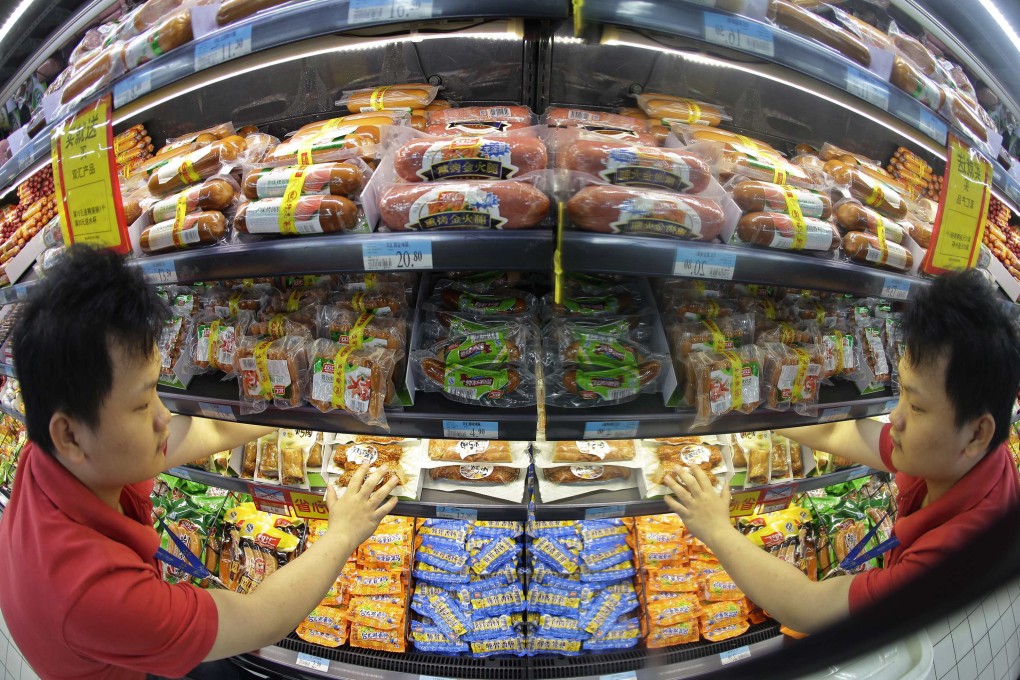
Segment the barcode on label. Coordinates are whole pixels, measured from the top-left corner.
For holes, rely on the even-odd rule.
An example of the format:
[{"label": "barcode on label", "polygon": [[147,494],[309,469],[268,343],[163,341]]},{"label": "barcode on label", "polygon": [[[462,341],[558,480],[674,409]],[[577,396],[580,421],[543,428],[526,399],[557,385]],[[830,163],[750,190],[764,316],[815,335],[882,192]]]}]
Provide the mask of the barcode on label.
[{"label": "barcode on label", "polygon": [[889,91],[887,86],[872,82],[869,77],[854,67],[848,65],[846,79],[846,88],[849,93],[862,99],[884,110],[888,110],[889,100]]},{"label": "barcode on label", "polygon": [[348,15],[348,24],[407,21],[432,18],[433,9],[433,0],[350,0]]}]

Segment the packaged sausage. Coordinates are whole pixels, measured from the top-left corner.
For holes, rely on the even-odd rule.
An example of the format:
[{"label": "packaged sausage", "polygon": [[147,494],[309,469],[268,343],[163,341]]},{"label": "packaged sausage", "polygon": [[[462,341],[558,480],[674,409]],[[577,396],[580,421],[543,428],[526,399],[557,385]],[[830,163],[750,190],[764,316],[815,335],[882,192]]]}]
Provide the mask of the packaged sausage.
[{"label": "packaged sausage", "polygon": [[635,366],[653,353],[649,349],[627,339],[629,333],[617,334],[599,332],[598,326],[587,326],[574,323],[569,319],[553,318],[545,327],[543,344],[545,354],[544,359],[547,366],[558,364],[576,364],[607,367]]},{"label": "packaged sausage", "polygon": [[393,155],[394,171],[403,182],[426,182],[444,180],[501,180],[508,179],[547,168],[547,151],[544,142],[537,137],[525,135],[507,135],[499,137],[472,136],[466,137],[423,137],[412,139],[402,144]]},{"label": "packaged sausage", "polygon": [[342,162],[322,163],[300,166],[260,167],[249,170],[245,175],[243,182],[244,196],[251,200],[274,198],[282,198],[290,191],[297,191],[299,195],[332,195],[350,197],[359,195],[366,181],[367,172],[358,158]]},{"label": "packaged sausage", "polygon": [[857,343],[868,371],[865,375],[870,379],[873,375],[873,380],[869,380],[870,384],[880,383],[887,386],[891,381],[891,373],[890,364],[885,345],[885,320],[871,319],[857,325]]},{"label": "packaged sausage", "polygon": [[836,221],[844,229],[854,231],[868,231],[895,244],[902,244],[906,231],[900,224],[888,218],[883,217],[875,211],[853,200],[839,202],[836,209]]},{"label": "packaged sausage", "polygon": [[428,458],[433,461],[465,463],[512,463],[513,458],[509,442],[501,441],[475,440],[436,440],[428,440],[427,449]]},{"label": "packaged sausage", "polygon": [[379,195],[379,210],[383,224],[392,231],[428,231],[454,229],[523,229],[535,227],[549,215],[549,200],[545,193],[526,181],[495,180],[391,185]]},{"label": "packaged sausage", "polygon": [[381,284],[373,288],[363,291],[352,291],[348,290],[332,293],[328,300],[329,304],[339,309],[356,312],[360,314],[368,312],[380,316],[399,316],[410,309],[406,290],[400,284]]},{"label": "packaged sausage", "polygon": [[732,196],[736,204],[745,212],[771,212],[782,213],[793,216],[799,213],[802,217],[824,220],[829,218],[832,213],[832,200],[823,192],[791,186],[751,180],[746,180],[736,184],[732,190]]},{"label": "packaged sausage", "polygon": [[863,232],[849,232],[843,236],[843,245],[844,251],[850,259],[857,263],[903,271],[909,271],[913,266],[913,254],[905,248],[894,243],[882,240],[879,235]]},{"label": "packaged sausage", "polygon": [[761,324],[756,331],[755,343],[774,342],[790,345],[808,343],[821,343],[821,326],[815,319],[792,322],[785,322]]},{"label": "packaged sausage", "polygon": [[724,319],[738,313],[739,309],[736,304],[725,300],[719,300],[709,297],[695,297],[690,296],[673,299],[671,312],[678,321],[698,321],[708,319]]},{"label": "packaged sausage", "polygon": [[665,125],[676,123],[714,127],[723,122],[728,122],[732,120],[722,107],[690,99],[659,93],[642,93],[637,96],[637,104],[650,119],[661,121]]},{"label": "packaged sausage", "polygon": [[269,291],[262,301],[259,317],[263,319],[273,315],[299,312],[304,310],[314,316],[316,309],[326,303],[329,295],[325,287],[298,287],[285,292],[274,290]]},{"label": "packaged sausage", "polygon": [[507,132],[533,126],[534,115],[526,106],[505,106],[483,107],[476,106],[444,109],[429,112],[426,130],[429,134],[449,136],[474,135],[481,136]]},{"label": "packaged sausage", "polygon": [[697,155],[684,150],[642,146],[619,141],[592,139],[578,139],[562,146],[557,155],[556,167],[596,176],[612,185],[629,186],[686,193],[699,193],[708,188],[711,178],[711,170],[706,162]]},{"label": "packaged sausage", "polygon": [[211,310],[221,318],[227,318],[236,317],[242,311],[254,313],[258,313],[270,295],[265,287],[247,289],[215,287],[209,290],[200,298],[203,311]]},{"label": "packaged sausage", "polygon": [[360,216],[357,206],[347,197],[327,195],[299,196],[289,195],[282,198],[271,198],[241,203],[234,218],[234,227],[239,233],[254,234],[301,235],[356,231]]},{"label": "packaged sausage", "polygon": [[498,327],[494,327],[482,332],[474,332],[461,335],[449,335],[424,350],[439,360],[448,364],[457,364],[463,366],[489,366],[498,365],[529,366],[533,364],[535,357],[532,349],[528,324],[514,323]]},{"label": "packaged sausage", "polygon": [[713,240],[723,231],[725,217],[722,206],[715,200],[663,191],[614,186],[593,185],[583,188],[567,201],[567,213],[573,223],[581,229],[606,233],[623,233],[667,236],[685,240]]},{"label": "packaged sausage", "polygon": [[856,168],[839,162],[830,162],[825,165],[833,178],[841,184],[849,186],[851,196],[866,205],[895,220],[900,220],[906,217],[908,210],[907,203],[900,193],[887,182],[860,167]]},{"label": "packaged sausage", "polygon": [[183,155],[169,158],[153,168],[148,180],[148,187],[153,196],[161,198],[176,192],[188,186],[202,181],[219,174],[228,174],[231,164],[246,147],[243,138],[236,136],[230,136]]},{"label": "packaged sausage", "polygon": [[242,414],[262,412],[270,402],[277,408],[292,408],[303,404],[307,397],[307,381],[308,359],[304,339],[299,337],[285,337],[277,340],[246,337],[239,342],[235,357],[235,368],[240,388]]},{"label": "packaged sausage", "polygon": [[[282,429],[279,433],[278,444],[280,453],[279,458],[279,474],[280,484],[309,489],[308,469],[312,467],[310,455],[313,448],[316,444],[319,434],[305,430]],[[318,462],[321,468],[321,443],[319,447],[320,452]]]},{"label": "packaged sausage", "polygon": [[731,316],[715,319],[708,318],[701,321],[693,321],[673,324],[669,330],[669,339],[678,356],[683,359],[695,352],[717,352],[739,349],[754,342],[755,322],[752,314],[737,314]]},{"label": "packaged sausage", "polygon": [[333,306],[325,306],[318,310],[317,325],[319,337],[326,338],[343,345],[350,345],[356,347],[379,347],[394,351],[403,350],[406,346],[407,329],[405,320],[399,317],[376,314],[369,311],[360,312]]},{"label": "packaged sausage", "polygon": [[776,249],[795,251],[832,251],[837,249],[841,242],[839,233],[830,222],[797,214],[787,214],[767,212],[753,212],[742,215],[737,225],[736,235],[742,242]]},{"label": "packaged sausage", "polygon": [[174,310],[161,329],[157,344],[160,353],[161,363],[159,383],[177,387],[185,387],[193,374],[190,369],[191,362],[189,354],[190,344],[186,341],[190,335],[192,320],[190,316],[179,314],[175,307]]},{"label": "packaged sausage", "polygon": [[124,50],[123,43],[115,42],[95,54],[91,59],[75,68],[73,72],[66,82],[60,96],[61,109],[56,112],[54,119],[59,119],[62,112],[73,102],[98,92],[109,84],[123,73],[125,69],[123,56]]},{"label": "packaged sausage", "polygon": [[126,42],[122,56],[126,70],[131,70],[155,58],[192,40],[192,28],[190,11],[186,9],[164,18],[150,28],[132,38]]},{"label": "packaged sausage", "polygon": [[185,215],[200,211],[226,211],[236,203],[238,188],[233,179],[228,176],[211,178],[177,193],[148,205],[146,212],[154,223],[175,219],[180,215]]},{"label": "packaged sausage", "polygon": [[342,91],[340,100],[336,102],[338,106],[346,106],[351,112],[356,113],[366,111],[379,111],[389,109],[399,110],[404,109],[421,109],[431,104],[440,88],[424,83],[408,83],[382,86]]},{"label": "packaged sausage", "polygon": [[551,107],[543,115],[540,122],[552,128],[565,128],[578,133],[578,138],[605,141],[617,141],[654,147],[658,145],[658,138],[650,131],[647,119],[640,119],[625,115],[573,108]]},{"label": "packaged sausage", "polygon": [[820,375],[824,364],[824,352],[816,345],[805,345],[795,346],[767,342],[764,346],[765,354],[764,381],[765,402],[767,407],[774,410],[784,411],[792,408],[803,415],[813,415],[817,405]]},{"label": "packaged sausage", "polygon": [[441,392],[450,400],[471,405],[480,405],[498,407],[511,407],[530,406],[535,404],[535,377],[527,370],[509,365],[467,366],[442,361],[427,349],[410,353],[417,387],[427,392]]},{"label": "packaged sausage", "polygon": [[891,386],[894,394],[898,395],[900,391],[899,364],[905,350],[903,336],[901,315],[897,313],[892,315],[885,319],[885,333],[884,338],[887,357],[890,369]]},{"label": "packaged sausage", "polygon": [[312,340],[316,336],[315,309],[286,314],[282,313],[270,314],[260,314],[258,318],[247,327],[247,334],[254,336],[264,336],[277,339],[287,336],[297,336]]},{"label": "packaged sausage", "polygon": [[451,311],[479,317],[506,317],[528,315],[534,315],[537,308],[537,301],[534,296],[527,292],[511,289],[491,289],[484,293],[475,292],[471,286],[450,281],[441,281],[436,284],[434,291],[427,304],[430,309]]},{"label": "packaged sausage", "polygon": [[609,465],[568,465],[542,469],[543,480],[557,484],[600,484],[613,481],[630,479],[632,472],[631,468]]},{"label": "packaged sausage", "polygon": [[769,0],[768,18],[783,28],[820,42],[865,67],[871,66],[871,55],[866,44],[851,32],[792,2],[781,0]]},{"label": "packaged sausage", "polygon": [[210,210],[186,214],[182,213],[177,217],[153,224],[142,230],[139,239],[139,246],[144,254],[156,254],[212,245],[226,240],[227,232],[227,220],[221,211]]},{"label": "packaged sausage", "polygon": [[428,469],[431,480],[447,480],[474,485],[503,485],[510,484],[518,480],[521,475],[521,470],[517,468],[495,465],[451,465]]},{"label": "packaged sausage", "polygon": [[[753,150],[738,145],[737,150],[725,150],[718,154],[718,159],[715,163],[721,181],[727,181],[734,177],[755,180],[782,185],[793,185],[801,188],[818,189],[825,187],[823,181],[814,175],[806,168],[792,163],[777,153],[762,149]],[[705,147],[698,145],[693,151],[699,151]]]},{"label": "packaged sausage", "polygon": [[596,440],[585,440],[583,441],[560,441],[554,443],[552,455],[550,461],[554,463],[595,463],[629,461],[634,460],[636,453],[634,442],[630,440],[614,440],[610,441]]},{"label": "packaged sausage", "polygon": [[372,158],[376,153],[381,137],[381,128],[391,125],[407,125],[411,116],[405,111],[380,111],[363,113],[312,123],[304,126],[266,155],[265,160],[270,165],[282,165],[286,164],[309,165],[338,161],[353,157]]},{"label": "packaged sausage", "polygon": [[634,400],[641,392],[654,392],[658,387],[661,369],[668,357],[660,355],[653,355],[637,366],[624,366],[615,368],[589,367],[574,365],[566,365],[547,374],[547,392],[546,403],[550,405],[581,408],[623,403]]},{"label": "packaged sausage", "polygon": [[[697,154],[703,149],[707,150],[714,149],[747,152],[775,156],[782,156],[780,152],[764,141],[736,133],[715,128],[698,125],[689,125],[678,122],[671,126],[672,132],[685,146],[705,144],[694,149]],[[712,154],[712,160],[718,160],[719,154]]]},{"label": "packaged sausage", "polygon": [[315,340],[309,348],[309,361],[311,369],[311,388],[309,402],[323,412],[341,409],[369,425],[388,429],[384,408],[396,358],[394,353],[381,348],[355,348],[350,345],[342,345],[329,340]]},{"label": "packaged sausage", "polygon": [[212,312],[203,312],[194,319],[193,341],[194,347],[192,352],[194,365],[200,372],[219,371],[226,374],[225,379],[234,377],[234,360],[238,342],[246,333],[252,321],[252,314],[248,312],[241,312],[234,318],[222,319]]},{"label": "packaged sausage", "polygon": [[749,345],[738,349],[715,352],[694,352],[686,359],[687,375],[686,399],[697,409],[695,426],[705,425],[732,411],[751,412],[763,402],[762,380],[764,365],[764,354],[757,345]]}]

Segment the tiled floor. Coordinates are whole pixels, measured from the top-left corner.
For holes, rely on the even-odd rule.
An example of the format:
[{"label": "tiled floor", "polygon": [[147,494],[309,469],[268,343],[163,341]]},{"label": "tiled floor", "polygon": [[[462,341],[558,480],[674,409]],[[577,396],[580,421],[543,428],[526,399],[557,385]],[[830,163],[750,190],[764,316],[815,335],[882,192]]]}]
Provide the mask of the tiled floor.
[{"label": "tiled floor", "polygon": [[38,677],[24,660],[19,651],[10,640],[6,624],[0,613],[0,680],[38,680]]}]

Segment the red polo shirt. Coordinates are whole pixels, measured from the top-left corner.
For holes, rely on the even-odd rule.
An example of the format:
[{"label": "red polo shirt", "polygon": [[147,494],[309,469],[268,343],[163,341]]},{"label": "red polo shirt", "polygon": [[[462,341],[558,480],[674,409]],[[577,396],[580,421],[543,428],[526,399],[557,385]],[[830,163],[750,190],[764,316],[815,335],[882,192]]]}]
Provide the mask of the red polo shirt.
[{"label": "red polo shirt", "polygon": [[150,673],[173,677],[183,676],[203,660],[211,649],[217,634],[217,610],[209,593],[187,584],[170,585],[163,581],[154,555],[160,539],[151,526],[151,481],[125,486],[120,500],[124,515],[109,507],[53,458],[30,442],[23,452],[11,499],[0,522],[0,607],[12,637],[28,663],[41,678],[139,679]]},{"label": "red polo shirt", "polygon": [[[858,611],[926,571],[949,554],[959,549],[970,539],[1020,502],[1020,478],[1009,451],[1003,445],[990,452],[942,496],[928,506],[920,508],[928,489],[925,480],[900,472],[896,473],[898,516],[893,532],[901,544],[887,554],[885,568],[870,570],[854,577],[849,594],[850,612]],[[891,425],[887,424],[880,437],[880,452],[882,460],[889,470],[896,472],[891,460],[893,446],[890,434]]]}]

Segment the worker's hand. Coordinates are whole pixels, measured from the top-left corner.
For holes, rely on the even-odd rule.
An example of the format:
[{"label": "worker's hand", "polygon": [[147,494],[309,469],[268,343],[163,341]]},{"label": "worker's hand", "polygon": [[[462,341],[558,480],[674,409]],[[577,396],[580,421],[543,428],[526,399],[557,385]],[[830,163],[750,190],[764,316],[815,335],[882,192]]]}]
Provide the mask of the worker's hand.
[{"label": "worker's hand", "polygon": [[[342,495],[338,496],[332,483],[327,489],[326,504],[329,510],[329,527],[331,531],[340,531],[350,539],[352,546],[358,546],[373,534],[382,519],[393,510],[399,500],[395,497],[389,497],[390,492],[400,483],[395,475],[379,470],[369,473],[369,464],[364,464],[355,473]],[[387,474],[389,478],[382,486],[375,490]]]},{"label": "worker's hand", "polygon": [[730,493],[728,485],[724,484],[722,493],[717,493],[708,478],[700,467],[693,467],[693,474],[690,469],[683,468],[678,472],[679,482],[671,476],[665,477],[665,483],[673,491],[674,496],[666,496],[665,501],[668,507],[679,515],[688,530],[698,538],[711,546],[712,537],[718,532],[727,530],[731,527],[729,516]]}]

